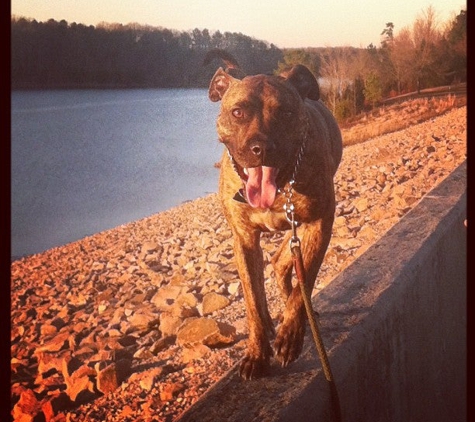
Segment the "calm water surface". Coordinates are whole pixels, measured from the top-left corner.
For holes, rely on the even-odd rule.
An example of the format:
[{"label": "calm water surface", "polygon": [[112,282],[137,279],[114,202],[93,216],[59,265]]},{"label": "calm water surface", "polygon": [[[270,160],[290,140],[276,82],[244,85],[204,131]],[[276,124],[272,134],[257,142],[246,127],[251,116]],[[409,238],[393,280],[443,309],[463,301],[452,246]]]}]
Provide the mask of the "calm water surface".
[{"label": "calm water surface", "polygon": [[215,124],[219,104],[210,102],[205,89],[185,90],[158,90],[81,90],[12,92],[12,219],[11,236],[12,256],[17,257],[43,251],[122,224],[139,219],[217,190],[218,172],[214,166],[223,151],[217,139]]}]

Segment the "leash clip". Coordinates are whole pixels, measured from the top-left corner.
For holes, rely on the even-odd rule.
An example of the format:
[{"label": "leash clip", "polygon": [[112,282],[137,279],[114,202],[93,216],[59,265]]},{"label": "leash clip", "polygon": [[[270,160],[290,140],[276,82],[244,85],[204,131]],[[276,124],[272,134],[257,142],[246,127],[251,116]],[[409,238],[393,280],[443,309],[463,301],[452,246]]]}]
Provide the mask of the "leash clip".
[{"label": "leash clip", "polygon": [[286,189],[279,189],[286,199],[286,201],[283,206],[283,207],[287,221],[291,224],[292,236],[289,243],[291,249],[296,246],[300,247],[300,240],[297,235],[297,228],[299,224],[295,217],[295,206],[292,200],[293,198],[293,186],[296,180],[292,179],[289,182],[289,187]]}]

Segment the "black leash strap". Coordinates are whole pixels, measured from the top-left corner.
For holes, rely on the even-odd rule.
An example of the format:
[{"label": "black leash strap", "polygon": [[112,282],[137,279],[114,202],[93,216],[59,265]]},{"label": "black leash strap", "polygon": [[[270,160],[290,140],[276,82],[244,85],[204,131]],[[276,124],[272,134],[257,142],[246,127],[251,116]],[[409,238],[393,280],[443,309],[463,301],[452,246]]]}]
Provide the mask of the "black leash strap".
[{"label": "black leash strap", "polygon": [[303,299],[308,319],[317,351],[321,361],[324,374],[330,388],[331,400],[335,422],[341,422],[341,411],[338,393],[329,362],[325,349],[319,327],[312,306],[310,298],[310,294],[307,290],[305,283],[305,271],[300,246],[300,242],[291,242],[291,249],[295,271],[300,286]]}]

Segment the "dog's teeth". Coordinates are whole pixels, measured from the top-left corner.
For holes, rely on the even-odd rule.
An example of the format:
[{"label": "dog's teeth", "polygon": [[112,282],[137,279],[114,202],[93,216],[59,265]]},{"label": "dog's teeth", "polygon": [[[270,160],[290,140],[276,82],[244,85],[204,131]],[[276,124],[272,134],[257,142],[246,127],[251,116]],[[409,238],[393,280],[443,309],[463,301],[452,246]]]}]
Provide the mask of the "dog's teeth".
[{"label": "dog's teeth", "polygon": [[249,175],[247,168],[244,168],[243,170],[245,175],[249,176],[247,175]]}]

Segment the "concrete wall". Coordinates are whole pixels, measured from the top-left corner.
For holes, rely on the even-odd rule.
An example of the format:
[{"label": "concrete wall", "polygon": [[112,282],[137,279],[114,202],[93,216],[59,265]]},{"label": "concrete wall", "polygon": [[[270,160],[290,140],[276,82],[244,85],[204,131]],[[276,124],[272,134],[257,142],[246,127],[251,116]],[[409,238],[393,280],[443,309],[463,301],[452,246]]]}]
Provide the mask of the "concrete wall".
[{"label": "concrete wall", "polygon": [[[378,242],[333,281],[313,299],[314,308],[319,311],[322,333],[339,394],[343,421],[386,422],[461,422],[466,420],[466,225],[466,162],[428,195]],[[274,422],[332,421],[328,386],[323,376],[313,343],[308,335],[302,356],[285,370],[273,365],[271,377],[244,383],[232,372],[213,388],[182,417],[180,421]]]}]

